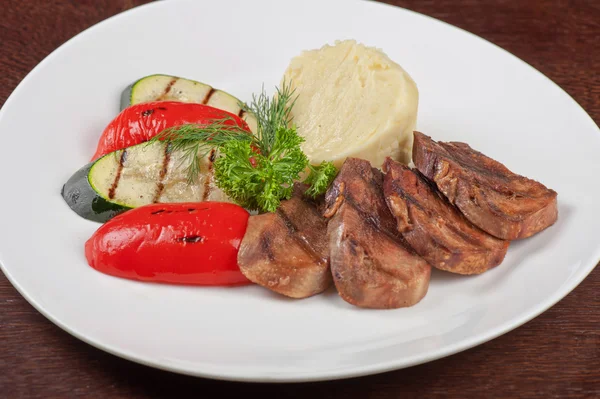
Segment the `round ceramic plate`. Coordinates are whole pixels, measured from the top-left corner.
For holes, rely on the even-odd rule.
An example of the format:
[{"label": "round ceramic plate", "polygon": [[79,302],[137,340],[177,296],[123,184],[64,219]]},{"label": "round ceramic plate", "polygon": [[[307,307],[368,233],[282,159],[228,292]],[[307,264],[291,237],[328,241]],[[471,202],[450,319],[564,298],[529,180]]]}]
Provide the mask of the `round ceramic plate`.
[{"label": "round ceramic plate", "polygon": [[[212,378],[251,381],[304,381],[350,377],[401,368],[437,359],[488,341],[532,319],[564,297],[584,279],[600,259],[596,221],[600,219],[600,186],[595,183],[600,173],[600,131],[573,99],[540,73],[503,50],[469,33],[416,13],[372,2],[330,1],[223,0],[207,2],[182,1],[155,2],[109,19],[68,41],[35,68],[11,95],[0,113],[0,168],[3,172],[2,217],[0,221],[0,261],[5,274],[24,297],[51,321],[85,342],[124,358],[167,370]],[[464,141],[521,174],[538,180],[559,193],[559,220],[554,226],[529,239],[512,243],[504,263],[479,277],[465,277],[434,271],[427,296],[414,307],[394,310],[365,310],[346,304],[333,290],[306,300],[288,300],[259,287],[227,288],[184,287],[134,282],[101,274],[87,265],[82,245],[100,225],[80,218],[70,210],[59,194],[63,183],[91,157],[102,129],[118,114],[120,91],[137,78],[158,72],[204,81],[246,100],[264,84],[270,90],[278,83],[290,59],[305,49],[316,48],[339,39],[351,39],[380,48],[412,74],[420,90],[418,129],[439,140]]]}]

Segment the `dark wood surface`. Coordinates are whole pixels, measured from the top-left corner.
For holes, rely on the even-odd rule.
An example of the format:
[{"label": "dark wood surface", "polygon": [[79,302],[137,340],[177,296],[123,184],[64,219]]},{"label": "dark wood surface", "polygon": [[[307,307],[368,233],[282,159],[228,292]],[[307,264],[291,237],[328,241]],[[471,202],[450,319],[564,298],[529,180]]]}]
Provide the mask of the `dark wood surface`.
[{"label": "dark wood surface", "polygon": [[[328,382],[300,384],[244,384],[199,379],[156,370],[127,361],[98,350],[74,338],[51,323],[29,305],[0,273],[0,398],[38,397],[43,398],[115,398],[203,396],[208,397],[258,394],[262,397],[324,398],[501,397],[513,398],[522,397],[600,397],[600,270],[595,269],[578,288],[551,309],[523,326],[479,347],[430,363],[402,370],[372,376]],[[556,82],[578,101],[598,124],[600,120],[600,0],[398,0],[388,2],[432,16],[477,34],[506,49],[535,67]],[[137,0],[3,0],[0,6],[0,104],[4,104],[7,97],[33,67],[63,42],[88,27],[112,15],[145,2]]]}]

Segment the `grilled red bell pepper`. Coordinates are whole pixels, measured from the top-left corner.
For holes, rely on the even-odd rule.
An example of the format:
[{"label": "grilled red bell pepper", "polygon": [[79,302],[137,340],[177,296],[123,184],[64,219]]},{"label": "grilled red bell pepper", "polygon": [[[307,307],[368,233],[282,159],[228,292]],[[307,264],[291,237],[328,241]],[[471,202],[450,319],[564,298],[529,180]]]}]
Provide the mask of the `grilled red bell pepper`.
[{"label": "grilled red bell pepper", "polygon": [[226,124],[243,128],[250,131],[246,122],[237,116],[226,111],[202,104],[171,101],[156,101],[133,105],[124,109],[104,130],[99,140],[96,152],[91,160],[93,161],[108,153],[147,141],[165,129],[186,124],[195,124],[204,125],[216,120],[228,117],[232,118]]},{"label": "grilled red bell pepper", "polygon": [[88,263],[95,269],[107,274],[130,279],[166,283],[196,285],[241,285],[251,283],[240,271],[237,262],[237,253],[246,229],[249,215],[246,210],[235,204],[220,202],[203,202],[199,203],[182,203],[152,204],[130,210],[113,218],[101,226],[85,244],[85,252]]}]

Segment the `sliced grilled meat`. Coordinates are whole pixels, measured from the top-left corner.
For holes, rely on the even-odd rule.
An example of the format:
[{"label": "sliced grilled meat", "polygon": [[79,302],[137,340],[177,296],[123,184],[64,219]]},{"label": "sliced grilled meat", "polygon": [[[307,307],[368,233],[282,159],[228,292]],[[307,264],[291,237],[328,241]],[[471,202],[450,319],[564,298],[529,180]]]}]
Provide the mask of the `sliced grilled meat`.
[{"label": "sliced grilled meat", "polygon": [[538,182],[512,172],[501,163],[490,158],[473,149],[468,144],[457,142],[437,142],[420,132],[414,132],[413,161],[418,170],[434,182],[439,189],[472,223],[488,233],[505,240],[512,240],[526,238],[543,230],[555,223],[558,215],[557,204],[557,193]]},{"label": "sliced grilled meat", "polygon": [[312,296],[322,292],[332,285],[332,279],[329,267],[328,245],[326,233],[327,221],[317,210],[315,202],[303,196],[306,186],[296,185],[293,197],[289,200],[283,201],[276,212],[250,216],[246,232],[240,246],[238,254],[238,262],[241,272],[251,281],[278,293],[294,298],[303,298]]},{"label": "sliced grilled meat", "polygon": [[330,263],[334,282],[341,297],[346,301],[359,307],[387,309],[411,306],[419,302],[427,293],[431,270],[430,265],[423,259],[406,246],[396,228],[396,223],[385,202],[382,189],[383,177],[380,171],[371,167],[369,161],[353,158],[347,158],[327,193],[325,215],[331,218],[328,225]]},{"label": "sliced grilled meat", "polygon": [[468,221],[457,208],[450,204],[437,188],[423,177],[419,172],[412,170],[406,166],[387,158],[383,166],[385,172],[384,183],[384,194],[388,205],[397,222],[397,229],[414,250],[433,266],[439,269],[461,274],[479,274],[500,264],[504,258],[510,243],[491,236]]}]

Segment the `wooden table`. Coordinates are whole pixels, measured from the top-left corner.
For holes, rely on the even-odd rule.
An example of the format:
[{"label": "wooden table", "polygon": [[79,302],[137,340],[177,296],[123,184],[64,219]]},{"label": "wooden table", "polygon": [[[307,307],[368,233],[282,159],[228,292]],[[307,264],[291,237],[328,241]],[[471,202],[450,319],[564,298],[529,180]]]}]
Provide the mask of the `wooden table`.
[{"label": "wooden table", "polygon": [[[133,398],[138,397],[177,397],[185,394],[223,396],[258,394],[262,397],[332,398],[493,397],[600,397],[600,270],[594,270],[578,288],[550,310],[518,329],[481,346],[434,362],[402,370],[366,377],[321,383],[264,385],[221,382],[177,375],[145,367],[102,352],[74,338],[51,323],[29,305],[0,273],[0,398],[37,397]],[[577,100],[596,122],[600,122],[600,0],[398,0],[387,2],[429,15],[465,29],[496,43],[532,65],[552,79]],[[4,104],[7,97],[32,68],[59,45],[86,28],[116,13],[146,2],[138,0],[3,0],[0,10],[0,104]]]}]

